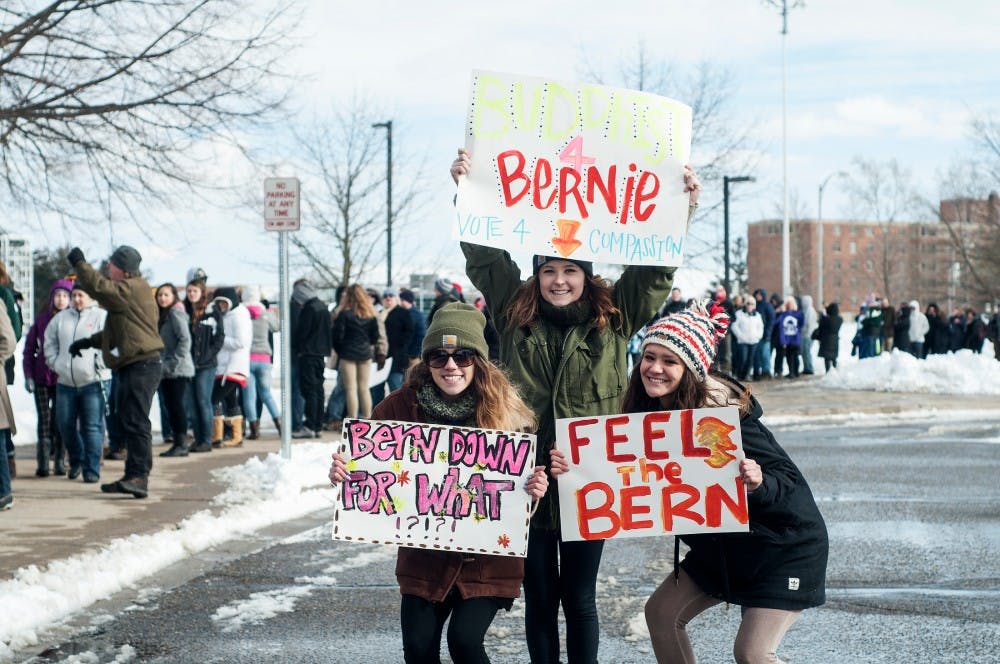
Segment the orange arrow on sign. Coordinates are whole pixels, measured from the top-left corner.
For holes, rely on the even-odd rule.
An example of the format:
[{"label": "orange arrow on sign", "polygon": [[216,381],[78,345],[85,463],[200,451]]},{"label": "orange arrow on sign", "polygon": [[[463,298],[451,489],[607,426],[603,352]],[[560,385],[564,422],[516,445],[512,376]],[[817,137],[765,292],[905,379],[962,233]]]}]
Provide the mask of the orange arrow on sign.
[{"label": "orange arrow on sign", "polygon": [[551,240],[557,251],[564,257],[568,257],[583,244],[582,242],[576,239],[575,236],[581,225],[580,221],[569,219],[558,219],[556,222],[559,235]]}]

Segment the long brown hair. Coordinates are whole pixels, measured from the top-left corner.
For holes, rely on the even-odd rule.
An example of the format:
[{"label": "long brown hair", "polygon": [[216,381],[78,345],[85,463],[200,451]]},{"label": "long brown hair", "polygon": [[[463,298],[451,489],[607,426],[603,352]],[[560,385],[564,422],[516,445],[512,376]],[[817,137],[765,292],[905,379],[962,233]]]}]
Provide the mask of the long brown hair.
[{"label": "long brown hair", "polygon": [[190,324],[193,330],[195,329],[208,306],[209,302],[207,286],[203,280],[193,280],[187,284],[187,287],[196,287],[201,293],[201,298],[196,302],[192,302],[186,298],[185,305],[190,317]]},{"label": "long brown hair", "polygon": [[342,295],[339,304],[340,311],[349,310],[354,312],[359,319],[364,320],[374,318],[376,314],[370,297],[362,286],[358,284],[352,284],[346,289]]},{"label": "long brown hair", "polygon": [[[474,391],[476,399],[476,410],[475,414],[476,426],[480,428],[510,431],[534,431],[536,420],[532,409],[522,400],[515,387],[504,372],[483,358],[477,355],[474,360],[475,369],[471,387]],[[416,390],[429,383],[433,384],[431,370],[423,360],[408,371],[406,386]]]},{"label": "long brown hair", "polygon": [[[598,329],[603,329],[609,326],[621,327],[623,321],[620,310],[614,305],[612,290],[603,279],[597,276],[586,276],[581,298],[589,298],[594,311],[593,325]],[[506,308],[506,315],[510,326],[516,328],[534,325],[539,315],[539,305],[541,298],[537,277],[532,277],[522,284]]]},{"label": "long brown hair", "polygon": [[[660,398],[649,397],[642,382],[640,368],[642,357],[633,367],[622,403],[622,413],[638,413],[668,410],[692,409],[720,405],[712,402],[710,388],[707,382],[701,379],[686,366],[675,391]],[[749,388],[738,383],[731,377],[713,370],[710,371],[710,377],[736,392],[738,405],[741,416],[749,413],[751,392]]]}]

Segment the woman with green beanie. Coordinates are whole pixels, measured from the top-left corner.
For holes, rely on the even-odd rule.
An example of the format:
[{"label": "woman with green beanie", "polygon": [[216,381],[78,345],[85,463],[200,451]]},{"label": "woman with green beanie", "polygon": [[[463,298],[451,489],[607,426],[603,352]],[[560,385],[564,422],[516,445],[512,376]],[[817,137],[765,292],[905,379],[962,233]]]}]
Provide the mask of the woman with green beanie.
[{"label": "woman with green beanie", "polygon": [[[555,419],[618,413],[626,382],[628,340],[654,316],[672,288],[673,267],[627,266],[618,282],[610,285],[593,273],[592,263],[541,255],[533,256],[532,277],[522,283],[520,270],[505,250],[463,243],[467,276],[484,295],[500,337],[500,360],[533,410],[538,421],[537,463],[548,466],[555,439]],[[567,656],[571,664],[592,664],[597,661],[599,630],[595,587],[604,541],[564,542],[560,535],[557,488],[554,482],[531,524],[525,574],[525,626],[529,653],[533,664],[559,662],[560,645],[558,618],[560,604],[566,617]],[[689,217],[696,206],[701,186],[693,170],[685,166],[684,189],[689,195]],[[450,167],[454,181],[469,173],[472,159],[464,149]]]},{"label": "woman with green beanie", "polygon": [[[472,427],[508,431],[533,431],[534,416],[505,375],[488,361],[488,347],[484,334],[486,319],[474,306],[453,302],[438,310],[424,337],[421,362],[412,367],[402,388],[391,393],[372,412],[373,419]],[[432,549],[401,547],[398,552],[396,574],[402,596],[400,613],[404,655],[406,663],[440,662],[440,642],[444,624],[450,617],[447,638],[451,660],[457,663],[489,662],[483,643],[486,632],[499,609],[509,610],[519,594],[524,570],[523,557],[484,555]],[[524,489],[537,500],[543,496],[549,483],[543,467],[536,466]],[[349,476],[343,456],[335,453],[328,477],[336,486]]]}]

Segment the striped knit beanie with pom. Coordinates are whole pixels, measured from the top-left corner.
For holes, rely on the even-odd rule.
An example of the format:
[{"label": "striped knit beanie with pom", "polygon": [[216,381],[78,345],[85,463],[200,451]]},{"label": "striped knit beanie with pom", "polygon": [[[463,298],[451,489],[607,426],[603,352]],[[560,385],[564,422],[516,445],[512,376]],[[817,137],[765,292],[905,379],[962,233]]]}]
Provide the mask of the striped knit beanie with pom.
[{"label": "striped knit beanie with pom", "polygon": [[651,324],[647,329],[642,345],[643,350],[651,344],[658,344],[674,352],[701,380],[705,380],[716,355],[718,343],[725,335],[730,323],[729,317],[723,308],[716,303],[712,303],[711,309],[706,309],[705,304],[695,304],[690,308],[664,317]]}]

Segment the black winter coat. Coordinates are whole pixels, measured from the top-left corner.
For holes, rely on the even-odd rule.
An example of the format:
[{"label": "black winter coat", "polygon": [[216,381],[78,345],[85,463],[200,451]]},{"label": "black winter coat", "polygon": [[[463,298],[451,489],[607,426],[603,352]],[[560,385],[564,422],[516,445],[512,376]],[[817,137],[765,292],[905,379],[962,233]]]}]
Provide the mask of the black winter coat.
[{"label": "black winter coat", "polygon": [[409,311],[401,306],[397,306],[392,308],[386,316],[384,322],[388,346],[388,355],[392,360],[392,372],[405,372],[409,362],[410,357],[409,353],[414,333],[414,322]]},{"label": "black winter coat", "polygon": [[834,360],[838,357],[839,349],[839,333],[842,323],[840,316],[836,316],[832,317],[826,314],[822,314],[819,321],[817,329],[813,332],[813,337],[819,341],[819,349],[818,353],[819,357],[829,360]]},{"label": "black winter coat", "polygon": [[825,524],[804,477],[770,432],[760,421],[763,411],[756,399],[751,397],[749,413],[741,419],[742,441],[746,457],[756,460],[762,468],[764,483],[748,495],[750,533],[728,533],[681,536],[681,540],[691,548],[680,566],[704,592],[720,600],[746,607],[798,610],[821,605],[825,602],[825,584],[828,553],[828,538]]},{"label": "black winter coat", "polygon": [[224,342],[225,336],[221,312],[214,308],[207,310],[195,321],[192,315],[193,309],[187,301],[185,301],[185,308],[188,314],[192,318],[191,327],[191,355],[196,370],[216,366],[216,358]]},{"label": "black winter coat", "polygon": [[325,357],[329,355],[332,348],[330,319],[327,307],[320,299],[315,297],[305,302],[297,314],[291,317],[291,349],[294,356],[308,356]]},{"label": "black winter coat", "polygon": [[378,341],[379,333],[377,321],[374,317],[362,320],[352,310],[344,310],[339,313],[333,322],[333,346],[340,358],[345,360],[356,361],[370,360],[373,356],[373,345]]}]

